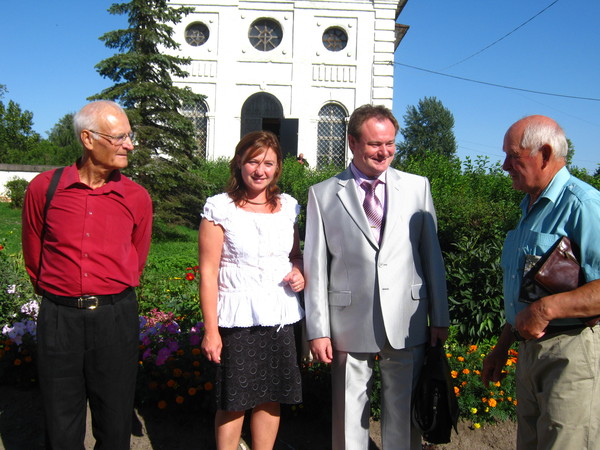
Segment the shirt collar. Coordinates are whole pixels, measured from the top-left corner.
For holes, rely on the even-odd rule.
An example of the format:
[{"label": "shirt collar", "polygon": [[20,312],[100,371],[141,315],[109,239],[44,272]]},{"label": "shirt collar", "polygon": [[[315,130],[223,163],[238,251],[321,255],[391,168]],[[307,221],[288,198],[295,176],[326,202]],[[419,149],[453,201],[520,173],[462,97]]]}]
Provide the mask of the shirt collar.
[{"label": "shirt collar", "polygon": [[[549,202],[556,203],[557,200],[571,176],[568,170],[565,166],[558,171],[554,176],[546,188],[544,189],[535,203],[536,204],[543,198],[547,199]],[[523,201],[522,205],[528,205],[530,197],[528,193]]]},{"label": "shirt collar", "polygon": [[[119,170],[113,170],[107,184],[95,190],[98,193],[109,191],[112,191],[124,197],[124,185],[120,182],[122,179],[122,175]],[[64,186],[67,188],[79,183],[81,183],[77,167],[77,162],[72,165],[66,167],[61,178],[64,178]]]},{"label": "shirt collar", "polygon": [[[350,168],[352,172],[356,182],[360,186],[364,180],[365,181],[373,182],[375,179],[368,177],[364,174],[355,166],[353,162],[350,163]],[[385,184],[386,178],[387,170],[386,170],[376,178],[381,182],[379,183]]]}]

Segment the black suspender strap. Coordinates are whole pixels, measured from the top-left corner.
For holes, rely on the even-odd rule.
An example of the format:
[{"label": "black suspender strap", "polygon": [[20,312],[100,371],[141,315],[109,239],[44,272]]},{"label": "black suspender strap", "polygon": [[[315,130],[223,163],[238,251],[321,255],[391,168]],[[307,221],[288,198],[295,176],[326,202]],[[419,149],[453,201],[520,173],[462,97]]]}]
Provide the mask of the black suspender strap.
[{"label": "black suspender strap", "polygon": [[61,176],[64,169],[64,167],[56,169],[53,175],[46,193],[46,199],[43,218],[44,218],[44,229],[46,220],[47,212]]},{"label": "black suspender strap", "polygon": [[37,284],[39,283],[39,279],[41,271],[42,263],[42,250],[46,232],[47,225],[46,223],[47,213],[52,199],[54,195],[59,181],[63,171],[64,167],[56,169],[52,177],[46,193],[46,200],[44,208],[43,220],[43,224],[41,232],[40,241],[41,244],[40,249],[39,263],[36,284],[36,292],[38,291]]}]

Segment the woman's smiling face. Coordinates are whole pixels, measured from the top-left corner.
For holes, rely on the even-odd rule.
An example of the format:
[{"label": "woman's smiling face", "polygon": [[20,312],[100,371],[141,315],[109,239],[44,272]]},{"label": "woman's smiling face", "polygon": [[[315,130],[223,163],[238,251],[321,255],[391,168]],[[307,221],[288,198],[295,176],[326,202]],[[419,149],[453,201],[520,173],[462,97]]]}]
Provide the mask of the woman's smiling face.
[{"label": "woman's smiling face", "polygon": [[277,162],[277,154],[270,148],[265,149],[261,149],[249,158],[244,154],[244,162],[241,167],[241,175],[244,183],[249,194],[253,196],[265,190],[273,181],[278,167]]}]

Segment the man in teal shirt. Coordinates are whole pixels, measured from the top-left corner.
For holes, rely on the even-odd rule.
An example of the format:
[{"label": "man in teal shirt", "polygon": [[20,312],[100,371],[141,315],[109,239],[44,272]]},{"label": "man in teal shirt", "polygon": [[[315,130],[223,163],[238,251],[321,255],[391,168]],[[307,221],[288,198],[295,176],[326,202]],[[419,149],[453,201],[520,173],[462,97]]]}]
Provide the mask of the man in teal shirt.
[{"label": "man in teal shirt", "polygon": [[[536,449],[595,448],[600,441],[600,409],[597,404],[600,394],[600,327],[586,325],[586,319],[600,314],[600,192],[593,187],[572,176],[565,167],[568,146],[564,132],[555,121],[545,116],[529,116],[513,124],[505,134],[503,149],[506,155],[503,169],[509,173],[514,188],[526,194],[521,206],[523,214],[516,228],[508,233],[503,249],[502,260],[505,310],[507,322],[495,348],[484,361],[482,375],[484,383],[499,381],[509,348],[516,339],[520,341],[516,380],[517,389],[518,449]],[[546,296],[531,304],[519,302],[519,294],[525,267],[526,255],[541,256],[562,236],[567,236],[578,249],[586,284],[572,291]]]}]

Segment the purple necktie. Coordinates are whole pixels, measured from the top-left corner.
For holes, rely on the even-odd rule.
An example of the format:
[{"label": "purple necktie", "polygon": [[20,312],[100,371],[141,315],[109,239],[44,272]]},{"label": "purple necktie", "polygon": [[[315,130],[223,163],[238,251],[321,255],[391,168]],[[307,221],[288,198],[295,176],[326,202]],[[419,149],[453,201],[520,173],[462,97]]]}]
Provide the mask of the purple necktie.
[{"label": "purple necktie", "polygon": [[379,243],[383,217],[383,209],[375,194],[375,190],[377,186],[381,181],[375,179],[372,183],[368,181],[362,181],[361,186],[365,191],[365,198],[363,202],[363,206],[367,219],[375,238]]}]

